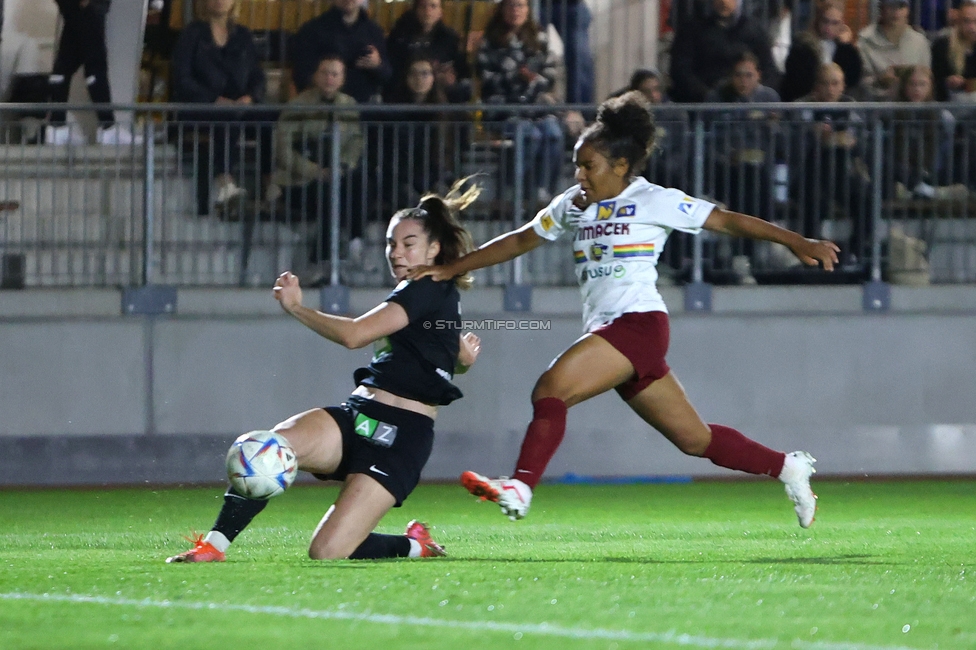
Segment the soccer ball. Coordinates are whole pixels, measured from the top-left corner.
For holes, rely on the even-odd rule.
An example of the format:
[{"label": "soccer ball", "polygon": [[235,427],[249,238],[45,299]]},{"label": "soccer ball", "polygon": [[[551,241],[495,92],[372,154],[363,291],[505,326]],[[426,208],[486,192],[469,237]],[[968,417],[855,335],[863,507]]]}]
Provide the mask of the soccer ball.
[{"label": "soccer ball", "polygon": [[293,483],[298,471],[297,459],[294,451],[285,438],[273,431],[253,431],[237,438],[229,450],[226,460],[227,474],[232,487],[243,496],[253,499],[262,500],[269,499],[282,493]]}]

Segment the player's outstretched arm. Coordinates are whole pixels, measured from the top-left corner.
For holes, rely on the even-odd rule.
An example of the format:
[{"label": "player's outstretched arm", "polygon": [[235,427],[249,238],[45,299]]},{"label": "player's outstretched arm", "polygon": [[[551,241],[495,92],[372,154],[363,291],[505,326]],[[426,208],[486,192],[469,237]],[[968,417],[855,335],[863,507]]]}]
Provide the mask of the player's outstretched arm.
[{"label": "player's outstretched arm", "polygon": [[832,271],[838,260],[839,247],[831,241],[805,238],[797,233],[755,217],[722,209],[716,208],[710,214],[703,225],[706,230],[723,233],[732,236],[771,241],[787,246],[804,264],[811,266],[822,264],[825,270]]},{"label": "player's outstretched arm", "polygon": [[416,266],[408,272],[408,278],[414,280],[424,277],[431,277],[436,281],[444,281],[477,269],[488,267],[513,259],[536,248],[546,241],[536,233],[531,224],[527,224],[519,228],[494,238],[476,250],[458,259],[450,264],[439,266]]},{"label": "player's outstretched arm", "polygon": [[272,292],[284,311],[323,337],[350,349],[358,349],[409,325],[409,318],[403,307],[397,303],[385,302],[359,317],[353,318],[328,314],[306,307],[302,303],[302,293],[298,277],[287,271],[279,275]]}]

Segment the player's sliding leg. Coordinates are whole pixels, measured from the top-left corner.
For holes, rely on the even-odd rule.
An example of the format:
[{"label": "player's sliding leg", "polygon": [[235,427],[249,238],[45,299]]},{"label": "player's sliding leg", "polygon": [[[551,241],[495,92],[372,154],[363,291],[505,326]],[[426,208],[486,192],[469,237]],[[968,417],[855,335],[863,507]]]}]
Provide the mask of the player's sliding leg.
[{"label": "player's sliding leg", "polygon": [[375,559],[405,557],[429,557],[445,555],[443,548],[431,539],[429,528],[416,520],[409,523],[404,535],[391,535],[372,532],[386,513],[396,504],[396,500],[388,490],[370,476],[363,474],[351,474],[346,480],[336,502],[323,517],[315,531],[309,549],[309,556],[313,559]]},{"label": "player's sliding leg", "polygon": [[512,478],[491,479],[474,472],[465,472],[460,479],[467,491],[480,498],[498,503],[503,513],[513,520],[521,519],[527,514],[534,490],[565,435],[567,411],[569,407],[607,391],[625,381],[635,373],[629,360],[605,339],[595,335],[586,334],[560,355],[539,379],[533,391],[533,418],[528,426]]},{"label": "player's sliding leg", "polygon": [[194,544],[193,548],[167,559],[167,563],[194,562],[221,562],[225,560],[225,553],[238,534],[266,507],[268,501],[250,499],[239,494],[230,486],[224,496],[224,502],[213,527],[205,537],[197,537],[191,540]]},{"label": "player's sliding leg", "polygon": [[815,460],[807,452],[794,452],[787,454],[766,447],[730,427],[705,423],[691,404],[683,388],[673,374],[673,372],[654,382],[626,403],[648,423],[664,435],[684,453],[706,458],[718,466],[754,474],[763,474],[778,478],[784,483],[787,494],[792,501],[800,526],[806,528],[813,524],[816,508],[816,496],[809,485],[810,477],[815,471],[813,464]]},{"label": "player's sliding leg", "polygon": [[[276,426],[274,430],[284,436],[295,451],[300,469],[316,473],[329,474],[335,471],[341,460],[341,434],[335,421],[324,409],[313,409],[292,417]],[[206,536],[191,539],[195,546],[187,551],[167,559],[167,563],[224,561],[226,551],[234,540],[267,505],[267,501],[250,499],[239,494],[232,488],[228,488],[220,512],[212,529]]]}]

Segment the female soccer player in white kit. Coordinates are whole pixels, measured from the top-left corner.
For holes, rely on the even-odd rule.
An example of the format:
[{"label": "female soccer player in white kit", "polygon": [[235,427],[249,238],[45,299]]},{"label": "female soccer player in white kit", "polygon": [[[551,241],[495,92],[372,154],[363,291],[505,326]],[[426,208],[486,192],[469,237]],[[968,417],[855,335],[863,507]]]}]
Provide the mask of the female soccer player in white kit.
[{"label": "female soccer player in white kit", "polygon": [[409,278],[428,276],[441,280],[512,259],[563,235],[572,236],[576,270],[583,297],[583,316],[587,333],[561,354],[539,378],[532,392],[533,413],[512,478],[491,479],[474,472],[464,472],[461,483],[474,495],[497,502],[512,520],[526,516],[533,491],[565,434],[567,408],[614,388],[636,413],[686,454],[703,457],[722,467],[776,477],[784,483],[802,528],[812,525],[817,502],[809,482],[815,459],[803,450],[787,454],[767,448],[728,426],[704,423],[664,359],[670,338],[667,309],[656,287],[658,258],[671,231],[697,233],[704,229],[734,236],[773,241],[787,246],[802,262],[833,270],[839,248],[831,242],[810,239],[757,218],[719,208],[676,189],[664,189],[638,176],[653,146],[655,127],[646,99],[635,91],[602,103],[595,122],[581,134],[574,153],[578,184],[561,193],[527,225],[495,238],[477,250],[447,265],[412,269]]}]

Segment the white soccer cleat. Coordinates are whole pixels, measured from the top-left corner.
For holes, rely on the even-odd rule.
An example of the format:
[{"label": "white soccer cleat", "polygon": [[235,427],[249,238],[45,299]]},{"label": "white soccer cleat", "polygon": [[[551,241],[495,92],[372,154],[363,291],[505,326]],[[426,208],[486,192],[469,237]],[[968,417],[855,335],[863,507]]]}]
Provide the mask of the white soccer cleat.
[{"label": "white soccer cleat", "polygon": [[810,484],[810,478],[816,471],[814,464],[817,460],[805,451],[796,451],[787,454],[779,479],[785,484],[785,492],[794,504],[794,508],[798,518],[799,524],[803,528],[809,528],[814,521],[817,507],[817,497],[812,490]]},{"label": "white soccer cleat", "polygon": [[461,476],[461,481],[464,487],[474,496],[497,503],[504,514],[514,521],[525,517],[529,508],[532,497],[532,489],[520,480],[503,477],[496,479],[491,479],[471,471],[466,471]]}]

